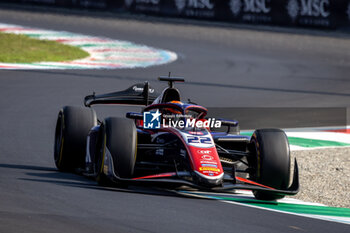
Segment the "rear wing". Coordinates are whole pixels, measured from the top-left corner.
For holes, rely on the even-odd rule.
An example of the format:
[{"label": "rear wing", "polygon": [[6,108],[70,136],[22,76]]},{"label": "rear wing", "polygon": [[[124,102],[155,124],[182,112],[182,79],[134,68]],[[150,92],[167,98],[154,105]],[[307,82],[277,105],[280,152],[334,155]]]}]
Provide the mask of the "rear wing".
[{"label": "rear wing", "polygon": [[84,100],[84,105],[87,107],[98,104],[115,104],[138,105],[148,105],[152,102],[157,98],[159,94],[155,90],[155,89],[150,86],[148,82],[143,83],[139,83],[132,86],[123,91],[97,95],[94,93],[85,97]]}]

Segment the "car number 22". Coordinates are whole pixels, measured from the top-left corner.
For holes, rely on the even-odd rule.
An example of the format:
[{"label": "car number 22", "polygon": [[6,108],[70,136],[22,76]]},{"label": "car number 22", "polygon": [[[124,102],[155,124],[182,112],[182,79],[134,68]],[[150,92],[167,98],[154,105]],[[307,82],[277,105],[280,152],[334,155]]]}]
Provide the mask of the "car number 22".
[{"label": "car number 22", "polygon": [[187,142],[190,143],[198,143],[207,144],[211,144],[211,140],[210,137],[202,137],[192,136],[188,136],[187,138]]}]

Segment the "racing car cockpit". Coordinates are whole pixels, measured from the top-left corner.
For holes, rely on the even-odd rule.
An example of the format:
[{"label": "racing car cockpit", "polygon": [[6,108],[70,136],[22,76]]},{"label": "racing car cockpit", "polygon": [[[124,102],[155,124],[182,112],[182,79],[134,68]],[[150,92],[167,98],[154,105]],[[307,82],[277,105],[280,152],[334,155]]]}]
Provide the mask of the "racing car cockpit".
[{"label": "racing car cockpit", "polygon": [[161,117],[161,125],[166,128],[170,127],[179,128],[193,128],[196,121],[206,121],[205,117],[207,113],[207,109],[201,106],[188,103],[184,103],[180,101],[171,101],[166,103],[154,104],[150,105],[144,109],[144,112],[150,112],[159,114]]},{"label": "racing car cockpit", "polygon": [[164,81],[168,81],[169,85],[169,87],[163,90],[163,92],[154,100],[152,104],[158,104],[165,103],[173,101],[180,101],[180,94],[179,90],[173,87],[173,82],[177,81],[178,82],[184,82],[184,79],[178,78],[160,77],[159,76],[159,80]]},{"label": "racing car cockpit", "polygon": [[170,77],[166,77],[162,76],[158,78],[161,81],[167,81],[170,87],[165,88],[161,94],[154,100],[152,104],[146,107],[143,112],[153,112],[158,111],[161,115],[161,123],[166,123],[177,122],[182,120],[186,122],[188,120],[203,120],[207,113],[207,109],[201,106],[190,103],[185,103],[181,102],[180,93],[173,85],[174,82],[184,82],[184,78]]}]

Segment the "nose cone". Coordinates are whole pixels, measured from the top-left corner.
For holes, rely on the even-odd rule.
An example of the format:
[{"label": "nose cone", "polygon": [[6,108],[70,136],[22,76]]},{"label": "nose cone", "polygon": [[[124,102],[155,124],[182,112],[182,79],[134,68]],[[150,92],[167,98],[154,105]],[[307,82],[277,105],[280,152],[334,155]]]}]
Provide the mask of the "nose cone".
[{"label": "nose cone", "polygon": [[198,183],[204,186],[212,187],[219,186],[223,183],[223,181],[224,173],[220,173],[222,174],[216,176],[204,175],[201,173],[197,171],[195,171],[195,178],[196,178]]}]

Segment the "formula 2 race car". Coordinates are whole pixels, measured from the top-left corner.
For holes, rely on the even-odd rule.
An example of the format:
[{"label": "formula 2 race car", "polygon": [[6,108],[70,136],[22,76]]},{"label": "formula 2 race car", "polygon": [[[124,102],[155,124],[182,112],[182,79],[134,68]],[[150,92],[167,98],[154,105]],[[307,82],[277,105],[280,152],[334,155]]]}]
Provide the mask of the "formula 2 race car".
[{"label": "formula 2 race car", "polygon": [[[86,176],[96,179],[99,185],[121,185],[125,187],[129,185],[147,185],[176,188],[187,187],[209,191],[231,192],[236,189],[252,190],[257,199],[266,200],[273,200],[297,193],[299,189],[298,166],[295,159],[292,182],[290,182],[291,172],[291,164],[289,143],[285,133],[278,129],[257,129],[251,137],[240,135],[238,122],[233,120],[226,120],[206,119],[207,109],[191,102],[187,103],[181,102],[179,90],[174,87],[174,82],[184,82],[183,78],[169,77],[160,77],[159,80],[168,82],[169,85],[159,96],[147,81],[143,84],[136,84],[123,91],[99,95],[87,95],[84,100],[85,107],[64,106],[59,113],[55,133],[54,158],[57,168],[61,171],[78,172]],[[146,106],[142,112],[126,112],[126,118],[109,117],[101,121],[97,119],[95,111],[90,107],[97,104],[121,104]],[[225,133],[210,129],[217,124],[228,128]]]}]

